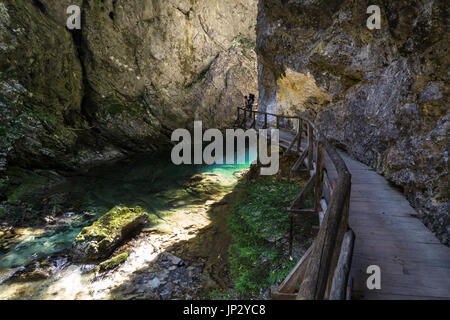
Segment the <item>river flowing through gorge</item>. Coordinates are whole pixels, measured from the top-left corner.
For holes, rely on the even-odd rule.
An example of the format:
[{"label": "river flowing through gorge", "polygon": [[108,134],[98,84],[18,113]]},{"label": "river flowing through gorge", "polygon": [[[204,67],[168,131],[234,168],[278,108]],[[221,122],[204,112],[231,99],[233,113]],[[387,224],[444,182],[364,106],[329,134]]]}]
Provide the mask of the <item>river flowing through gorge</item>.
[{"label": "river flowing through gorge", "polygon": [[[143,155],[94,168],[80,175],[66,178],[64,182],[42,194],[36,195],[34,201],[50,204],[44,225],[16,228],[9,231],[8,243],[0,255],[0,299],[103,299],[154,298],[158,299],[197,298],[201,289],[225,286],[227,279],[221,279],[220,273],[226,274],[222,261],[227,255],[229,237],[226,233],[226,213],[230,205],[225,198],[230,195],[240,176],[255,159],[251,159],[247,151],[247,163],[242,165],[178,166],[172,165],[169,158]],[[96,264],[72,264],[70,250],[74,240],[83,227],[90,225],[114,206],[141,207],[150,215],[149,223],[141,232],[114,252],[127,252],[128,259],[116,269],[98,274],[94,270]]]}]

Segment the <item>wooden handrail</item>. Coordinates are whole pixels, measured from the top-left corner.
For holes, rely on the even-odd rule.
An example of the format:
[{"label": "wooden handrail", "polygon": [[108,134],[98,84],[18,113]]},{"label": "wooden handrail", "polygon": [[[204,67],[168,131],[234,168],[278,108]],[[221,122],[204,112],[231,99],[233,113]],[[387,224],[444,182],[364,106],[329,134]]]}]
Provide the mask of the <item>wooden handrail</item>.
[{"label": "wooden handrail", "polygon": [[251,112],[259,114],[264,114],[270,116],[283,118],[288,119],[298,119],[302,117],[296,116],[280,115],[257,110],[251,110],[244,107],[238,107],[238,110],[243,110],[248,112],[252,111]]},{"label": "wooden handrail", "polygon": [[[348,296],[347,287],[348,273],[353,247],[353,238],[349,241],[348,222],[351,182],[351,175],[344,161],[331,143],[327,140],[310,120],[302,116],[286,116],[238,107],[238,121],[240,117],[240,110],[244,110],[244,126],[247,127],[246,113],[251,112],[250,117],[253,121],[251,127],[256,127],[256,114],[264,115],[264,128],[267,128],[267,116],[276,117],[276,127],[281,128],[281,119],[298,119],[297,134],[291,142],[285,152],[288,153],[297,142],[297,153],[299,158],[292,168],[290,173],[295,174],[299,169],[301,165],[305,165],[311,177],[292,204],[288,209],[291,218],[290,239],[290,253],[292,252],[293,232],[293,218],[295,214],[307,214],[311,212],[317,213],[320,218],[320,228],[316,240],[284,281],[276,288],[272,288],[272,299],[337,299]],[[314,194],[314,209],[303,209],[302,204],[309,194]],[[306,127],[308,145],[302,150],[301,142],[304,126]],[[347,233],[346,241],[344,243],[344,237]]]}]

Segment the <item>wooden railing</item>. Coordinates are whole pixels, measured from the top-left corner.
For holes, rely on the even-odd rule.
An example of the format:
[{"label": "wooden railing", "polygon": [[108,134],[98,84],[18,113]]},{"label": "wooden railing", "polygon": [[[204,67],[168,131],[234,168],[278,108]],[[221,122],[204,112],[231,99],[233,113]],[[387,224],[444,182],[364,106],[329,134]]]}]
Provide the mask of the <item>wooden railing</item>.
[{"label": "wooden railing", "polygon": [[[275,117],[275,128],[282,130],[282,120],[297,121],[297,128],[295,136],[285,148],[285,153],[294,152],[300,156],[291,169],[291,174],[299,173],[303,164],[310,178],[297,197],[287,210],[291,220],[289,249],[291,255],[292,251],[294,216],[298,214],[318,214],[320,225],[318,234],[314,242],[290,273],[279,286],[272,288],[272,299],[286,300],[319,299],[331,299],[336,300],[349,299],[351,295],[351,284],[349,280],[349,273],[353,251],[354,235],[348,226],[351,183],[351,175],[345,163],[337,151],[317,129],[311,121],[301,116],[286,116],[247,109],[239,107],[237,114],[237,123],[245,127],[255,128],[258,122],[257,115],[264,116],[262,128],[268,128],[268,116]],[[314,208],[304,208],[303,203],[309,195],[314,195]],[[301,146],[303,137],[305,137],[305,147]]]}]

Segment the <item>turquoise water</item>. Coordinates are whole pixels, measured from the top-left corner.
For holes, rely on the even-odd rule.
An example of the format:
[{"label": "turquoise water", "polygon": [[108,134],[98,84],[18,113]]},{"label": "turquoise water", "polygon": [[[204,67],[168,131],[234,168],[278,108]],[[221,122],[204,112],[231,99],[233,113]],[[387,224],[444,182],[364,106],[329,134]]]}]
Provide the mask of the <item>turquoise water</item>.
[{"label": "turquoise water", "polygon": [[164,214],[173,207],[187,205],[195,201],[204,201],[185,191],[183,184],[183,179],[197,174],[214,174],[230,181],[236,181],[235,172],[247,168],[256,158],[255,154],[250,156],[247,150],[245,164],[223,165],[173,165],[169,158],[151,155],[143,155],[135,158],[113,163],[92,169],[86,175],[68,178],[67,182],[50,191],[45,197],[55,197],[62,200],[64,214],[54,223],[41,228],[28,228],[8,252],[0,256],[0,269],[13,268],[25,265],[30,262],[71,248],[72,243],[82,228],[91,224],[101,216],[115,206],[119,205],[131,207],[140,206],[153,216],[152,223],[163,218]]}]

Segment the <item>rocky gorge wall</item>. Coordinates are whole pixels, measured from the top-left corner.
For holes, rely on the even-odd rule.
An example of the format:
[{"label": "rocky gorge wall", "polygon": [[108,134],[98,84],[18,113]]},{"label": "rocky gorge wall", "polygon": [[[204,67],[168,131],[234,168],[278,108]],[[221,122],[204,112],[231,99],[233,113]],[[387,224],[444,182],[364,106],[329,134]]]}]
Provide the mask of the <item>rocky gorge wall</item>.
[{"label": "rocky gorge wall", "polygon": [[[257,62],[254,50],[257,0],[222,1],[218,0],[19,0],[0,0],[0,105],[2,109],[0,116],[0,171],[6,171],[8,166],[68,169],[89,166],[99,161],[117,158],[132,152],[156,151],[169,146],[173,129],[193,126],[193,119],[204,120],[204,127],[227,127],[234,121],[235,106],[242,103],[243,95],[257,90]],[[82,13],[82,29],[69,31],[66,27],[68,5],[79,5]]]},{"label": "rocky gorge wall", "polygon": [[[300,112],[312,118],[330,140],[347,151],[354,158],[369,165],[397,185],[403,188],[405,194],[424,222],[445,244],[449,244],[450,231],[448,169],[449,129],[449,99],[450,57],[448,52],[450,40],[448,2],[443,0],[381,1],[341,0],[294,1],[260,0],[257,29],[257,50],[259,62],[260,109],[288,113]],[[369,30],[365,24],[369,16],[366,12],[369,5],[378,5],[381,9],[381,30]]]}]

